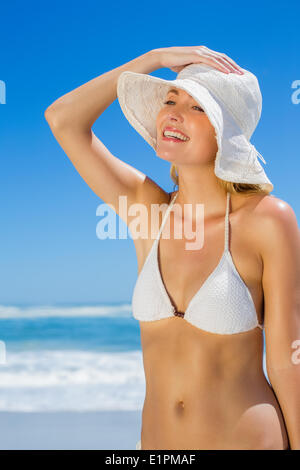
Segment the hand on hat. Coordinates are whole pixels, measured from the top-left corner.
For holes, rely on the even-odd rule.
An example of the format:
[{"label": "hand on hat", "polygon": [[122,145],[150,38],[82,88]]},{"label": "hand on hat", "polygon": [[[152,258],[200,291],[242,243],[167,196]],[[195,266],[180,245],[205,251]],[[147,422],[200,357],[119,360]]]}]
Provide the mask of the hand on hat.
[{"label": "hand on hat", "polygon": [[170,68],[173,72],[178,73],[186,66],[195,63],[203,63],[211,66],[225,73],[229,73],[231,72],[243,74],[243,72],[237,64],[229,57],[226,54],[214,51],[204,46],[184,46],[182,47],[171,47],[158,49],[160,56],[161,67],[165,67]]}]

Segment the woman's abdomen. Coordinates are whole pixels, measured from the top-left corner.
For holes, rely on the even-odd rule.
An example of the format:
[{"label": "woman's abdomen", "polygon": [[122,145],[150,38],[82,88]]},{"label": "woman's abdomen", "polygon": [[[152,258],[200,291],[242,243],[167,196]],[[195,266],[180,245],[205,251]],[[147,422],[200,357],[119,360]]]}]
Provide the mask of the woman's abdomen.
[{"label": "woman's abdomen", "polygon": [[146,384],[146,394],[142,416],[142,429],[141,440],[143,449],[268,449],[285,449],[288,443],[285,425],[280,408],[273,391],[265,377],[262,366],[263,339],[261,333],[258,329],[238,335],[215,335],[204,332],[184,322],[171,319],[141,325],[141,334]]},{"label": "woman's abdomen", "polygon": [[[206,393],[200,392],[194,397],[190,394],[182,394],[176,398],[172,392],[160,395],[158,400],[156,394],[146,396],[143,409],[142,424],[142,445],[143,449],[215,449],[287,449],[288,442],[284,423],[282,415],[273,393],[267,384],[257,382],[255,392],[251,394],[251,389],[246,390],[236,389],[236,393],[230,397],[219,388],[207,389]],[[260,387],[261,400],[255,397]]]}]

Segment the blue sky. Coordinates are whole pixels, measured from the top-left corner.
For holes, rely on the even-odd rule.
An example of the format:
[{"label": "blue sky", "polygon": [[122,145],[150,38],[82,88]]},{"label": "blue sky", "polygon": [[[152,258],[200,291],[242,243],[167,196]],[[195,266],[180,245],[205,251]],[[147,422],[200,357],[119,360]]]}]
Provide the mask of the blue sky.
[{"label": "blue sky", "polygon": [[[299,52],[300,10],[299,2],[254,1],[245,5],[240,2],[227,1],[181,3],[175,0],[170,4],[159,1],[143,2],[55,1],[50,2],[14,1],[1,4],[1,52],[0,79],[6,84],[6,104],[0,104],[1,260],[0,280],[1,286],[0,305],[87,304],[130,301],[137,273],[137,264],[133,240],[99,240],[96,235],[97,218],[96,209],[103,201],[96,196],[80,176],[54,138],[44,118],[45,108],[59,97],[91,79],[125,63],[153,48],[203,44],[214,50],[226,53],[241,66],[250,70],[258,76],[263,98],[263,108],[261,120],[251,140],[266,160],[264,167],[274,186],[273,194],[289,203],[300,219],[299,177],[300,169],[299,135],[300,105],[292,102],[292,83],[297,80],[300,89],[300,56]],[[168,191],[172,190],[173,184],[169,176],[169,163],[157,158],[153,150],[129,124],[116,101],[99,118],[93,126],[94,132],[115,155],[142,171]],[[168,69],[160,69],[151,74],[174,80],[177,75]]]}]

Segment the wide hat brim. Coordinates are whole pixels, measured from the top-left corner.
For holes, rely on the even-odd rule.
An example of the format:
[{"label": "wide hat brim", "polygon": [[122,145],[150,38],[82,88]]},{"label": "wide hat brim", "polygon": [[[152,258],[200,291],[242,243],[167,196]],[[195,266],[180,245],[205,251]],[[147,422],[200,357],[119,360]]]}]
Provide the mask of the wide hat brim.
[{"label": "wide hat brim", "polygon": [[120,106],[125,116],[134,129],[139,133],[155,151],[157,143],[156,139],[157,135],[156,120],[158,114],[164,103],[168,89],[172,86],[184,90],[197,101],[204,110],[215,130],[218,147],[215,162],[215,174],[222,180],[239,183],[259,184],[270,193],[273,189],[273,185],[266,174],[258,159],[259,153],[254,146],[246,137],[224,104],[204,86],[188,78],[183,79],[167,80],[149,75],[128,71],[120,74],[117,84],[117,94]]}]

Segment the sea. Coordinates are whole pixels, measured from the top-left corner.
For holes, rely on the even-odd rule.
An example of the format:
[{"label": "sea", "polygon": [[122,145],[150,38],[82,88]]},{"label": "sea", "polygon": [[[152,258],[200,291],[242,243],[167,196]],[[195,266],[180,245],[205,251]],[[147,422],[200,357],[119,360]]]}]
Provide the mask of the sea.
[{"label": "sea", "polygon": [[[0,306],[0,411],[29,412],[131,410],[142,410],[145,394],[145,380],[141,348],[139,322],[132,318],[131,303],[118,303],[120,304],[44,306]],[[266,368],[264,347],[263,368],[267,379]]]}]

